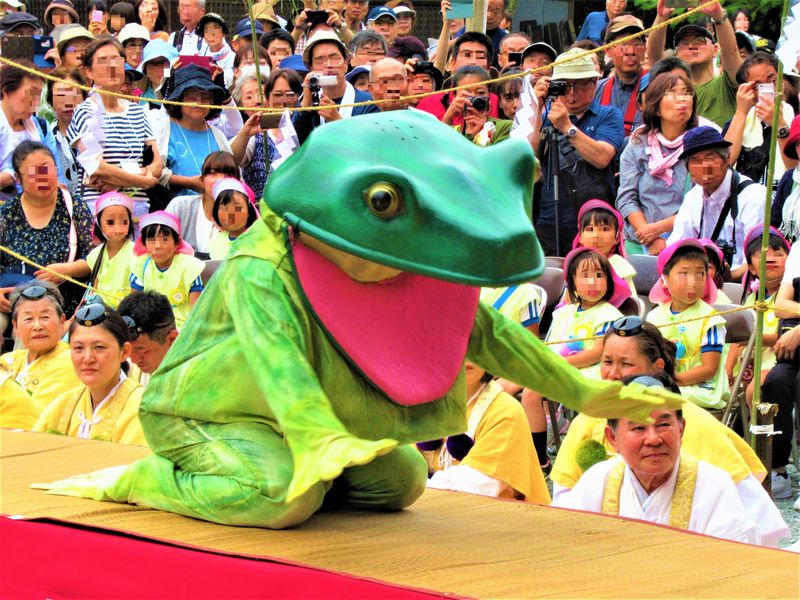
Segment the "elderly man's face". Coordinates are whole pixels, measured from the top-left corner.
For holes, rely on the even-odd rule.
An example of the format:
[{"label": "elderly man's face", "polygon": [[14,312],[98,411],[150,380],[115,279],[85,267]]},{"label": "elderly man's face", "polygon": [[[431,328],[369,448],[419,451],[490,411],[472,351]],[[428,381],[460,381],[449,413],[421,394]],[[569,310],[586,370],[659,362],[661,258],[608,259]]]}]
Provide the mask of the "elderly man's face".
[{"label": "elderly man's face", "polygon": [[529,45],[526,39],[520,36],[512,34],[503,39],[500,46],[500,50],[498,54],[498,63],[501,69],[507,65],[509,61],[509,53],[522,53],[527,46]]},{"label": "elderly man's face", "polygon": [[503,17],[504,8],[504,4],[503,0],[489,0],[487,4],[487,11],[486,30],[493,30],[498,28]]},{"label": "elderly man's face", "polygon": [[584,79],[567,80],[567,92],[565,96],[558,96],[557,101],[565,105],[571,115],[575,115],[583,113],[593,101],[597,78],[586,78]]},{"label": "elderly man's face", "polygon": [[703,187],[704,191],[708,194],[720,186],[726,174],[728,165],[726,159],[716,150],[710,149],[694,153],[687,158],[687,165],[692,179],[699,185]]},{"label": "elderly man's face", "polygon": [[606,438],[612,446],[622,457],[646,489],[648,481],[667,479],[679,457],[685,424],[683,418],[679,419],[675,411],[655,410],[649,416],[655,421],[651,424],[641,424],[625,419],[620,419],[615,430],[610,427],[605,428]]},{"label": "elderly man's face", "polygon": [[397,99],[407,94],[407,79],[404,64],[392,59],[383,59],[375,64],[371,74],[369,90],[375,100],[391,99],[396,101],[378,105],[382,111],[405,109],[405,102]]},{"label": "elderly man's face", "polygon": [[625,11],[626,5],[626,0],[606,0],[606,11],[609,16],[609,20],[614,18],[620,15]]},{"label": "elderly man's face", "polygon": [[194,28],[197,24],[204,13],[204,11],[200,6],[198,0],[179,0],[178,7],[178,13],[181,24],[188,28]]},{"label": "elderly man's face", "polygon": [[356,50],[351,61],[351,65],[354,67],[366,65],[371,65],[379,61],[385,57],[385,52],[383,46],[380,42],[366,42]]},{"label": "elderly man's face", "polygon": [[346,19],[350,21],[362,21],[368,14],[368,0],[345,0],[344,5],[344,14]]}]

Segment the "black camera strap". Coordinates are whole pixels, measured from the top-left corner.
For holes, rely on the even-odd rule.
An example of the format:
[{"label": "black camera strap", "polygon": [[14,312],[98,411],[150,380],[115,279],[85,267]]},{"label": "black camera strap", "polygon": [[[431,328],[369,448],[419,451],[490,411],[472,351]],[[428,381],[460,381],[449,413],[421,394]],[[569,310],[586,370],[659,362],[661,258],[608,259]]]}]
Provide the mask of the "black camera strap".
[{"label": "black camera strap", "polygon": [[[741,180],[739,173],[732,170],[732,177],[731,181],[730,192],[717,221],[710,239],[716,243],[716,242],[729,212],[734,222],[738,215],[738,195],[747,187],[753,183],[752,180]],[[732,244],[736,247],[736,238],[735,223],[734,223]],[[699,234],[702,235],[702,217]]]}]

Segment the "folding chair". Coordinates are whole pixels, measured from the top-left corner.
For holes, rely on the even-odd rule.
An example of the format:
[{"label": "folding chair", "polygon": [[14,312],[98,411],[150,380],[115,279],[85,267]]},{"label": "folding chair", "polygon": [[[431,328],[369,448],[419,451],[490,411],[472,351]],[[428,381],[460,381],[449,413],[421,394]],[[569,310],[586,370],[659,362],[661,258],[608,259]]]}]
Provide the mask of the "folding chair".
[{"label": "folding chair", "polygon": [[742,303],[742,296],[744,289],[742,283],[732,282],[724,282],[722,290],[734,304],[741,305]]},{"label": "folding chair", "polygon": [[632,296],[628,298],[620,305],[619,309],[622,314],[626,316],[638,316],[643,319],[645,315],[645,303],[637,296]]},{"label": "folding chair", "polygon": [[649,301],[649,294],[652,288],[658,280],[657,263],[657,257],[650,255],[630,255],[626,258],[636,271],[633,281],[638,297],[642,301],[644,308],[644,315],[653,308],[653,304]]},{"label": "folding chair", "polygon": [[563,269],[565,258],[556,256],[546,256],[545,259],[545,266],[554,268]]},{"label": "folding chair", "polygon": [[563,294],[564,284],[563,272],[560,268],[546,267],[544,273],[536,280],[533,283],[539,287],[545,292],[547,300],[546,304],[543,303],[544,309],[540,326],[540,338],[544,339],[547,332],[552,321],[552,311],[559,302]]},{"label": "folding chair", "polygon": [[205,264],[204,268],[201,274],[201,279],[205,287],[208,284],[212,276],[222,261],[220,260],[208,260],[203,264]]},{"label": "folding chair", "polygon": [[[738,407],[742,420],[745,437],[749,437],[749,410],[746,400],[746,388],[742,380],[746,369],[744,368],[749,362],[754,350],[756,337],[755,324],[756,319],[755,312],[751,310],[744,310],[722,315],[726,323],[726,343],[747,344],[741,356],[741,368],[733,384],[729,398],[721,418],[722,423],[732,429],[735,419],[732,411]],[[736,305],[713,305],[716,310],[722,312],[736,307]]]}]

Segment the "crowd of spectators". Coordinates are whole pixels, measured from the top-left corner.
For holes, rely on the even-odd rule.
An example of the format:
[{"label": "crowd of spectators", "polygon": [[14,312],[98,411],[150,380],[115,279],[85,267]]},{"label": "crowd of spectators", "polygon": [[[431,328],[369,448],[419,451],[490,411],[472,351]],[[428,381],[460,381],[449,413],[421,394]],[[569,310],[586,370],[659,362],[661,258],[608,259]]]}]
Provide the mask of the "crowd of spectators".
[{"label": "crowd of spectators", "polygon": [[[227,250],[258,216],[257,205],[271,172],[316,129],[329,122],[381,111],[420,109],[481,146],[500,144],[522,130],[540,165],[532,199],[534,225],[546,256],[565,257],[563,306],[555,311],[549,339],[626,335],[620,305],[635,292],[630,256],[650,255],[659,280],[650,297],[658,306],[645,318],[662,326],[661,355],[649,354],[640,371],[611,372],[616,350],[602,343],[559,348],[567,359],[591,376],[616,379],[660,369],[662,382],[708,410],[723,407],[736,372],[751,367],[739,363],[740,348],[725,344],[725,324],[709,317],[690,345],[684,328],[670,334],[669,319],[708,312],[725,282],[747,282],[738,303],[754,303],[751,286],[758,270],[765,194],[773,193],[766,283],[771,312],[764,335],[766,369],[751,378],[747,398],[762,383],[765,399],[780,406],[771,477],[774,498],[793,495],[787,471],[800,388],[800,199],[798,67],[787,69],[777,98],[778,61],[773,42],[756,34],[746,9],[730,15],[719,2],[703,8],[699,20],[681,21],[669,35],[665,27],[586,56],[598,46],[644,32],[646,26],[623,0],[611,0],[576,26],[576,44],[562,49],[515,29],[504,0],[488,0],[485,32],[467,31],[464,19],[449,19],[450,0],[441,0],[442,32],[431,46],[417,38],[415,8],[410,0],[371,5],[365,0],[306,0],[298,14],[279,15],[268,1],[254,4],[252,14],[233,24],[206,10],[205,0],[178,0],[179,27],[169,32],[163,0],[90,1],[84,23],[70,0],[52,0],[42,15],[28,14],[20,2],[0,1],[3,54],[21,64],[0,66],[0,244],[48,268],[38,269],[0,251],[0,327],[9,353],[0,357],[0,382],[4,408],[12,397],[33,407],[0,415],[0,423],[53,431],[143,444],[135,416],[142,387],[159,365],[202,292],[209,261],[224,260]],[[529,446],[522,474],[486,466],[475,490],[536,501],[550,500],[536,478],[550,470],[543,399],[503,381],[505,391],[522,394],[523,403],[504,404]],[[537,286],[524,286],[511,304],[503,292],[483,298],[539,335],[544,308]],[[13,54],[27,39],[51,35],[52,49],[34,57]],[[480,396],[491,378],[473,366],[469,395]],[[439,453],[430,465],[432,474],[463,459]],[[654,26],[674,16],[664,0],[658,0]],[[438,487],[460,487],[458,474],[434,477]],[[83,368],[99,343],[108,349],[93,369]],[[99,295],[63,280],[60,275],[90,282]],[[777,143],[772,147],[772,117],[778,101]],[[623,435],[611,423],[609,451]],[[34,70],[52,72],[60,81],[47,81]],[[769,154],[775,157],[774,177],[768,181]],[[161,105],[160,99],[188,102],[190,106]],[[277,111],[319,105],[319,111]],[[113,413],[119,426],[101,424]],[[60,416],[67,406],[81,417]],[[520,75],[494,84],[498,75]],[[123,91],[139,101],[111,94]],[[679,429],[680,414],[668,426]]]}]

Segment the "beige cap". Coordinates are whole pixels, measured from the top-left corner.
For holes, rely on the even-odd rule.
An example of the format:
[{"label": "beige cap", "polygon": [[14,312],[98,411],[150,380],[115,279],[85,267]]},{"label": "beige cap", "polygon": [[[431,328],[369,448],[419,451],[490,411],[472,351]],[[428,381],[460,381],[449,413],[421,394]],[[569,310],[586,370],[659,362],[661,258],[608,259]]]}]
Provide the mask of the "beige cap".
[{"label": "beige cap", "polygon": [[128,23],[119,31],[118,41],[123,45],[128,41],[135,39],[140,39],[149,42],[151,38],[151,33],[147,28],[137,23]]},{"label": "beige cap", "polygon": [[68,42],[75,39],[94,39],[92,33],[82,26],[77,24],[72,24],[61,30],[61,31],[56,39],[56,46],[59,52],[60,53],[64,45]]},{"label": "beige cap", "polygon": [[[599,78],[599,74],[590,55],[586,55],[580,58],[576,58],[587,51],[579,48],[574,48],[559,55],[553,68],[552,79],[557,80],[571,80],[576,79]],[[570,61],[563,64],[557,64],[565,60]]]},{"label": "beige cap", "polygon": [[632,14],[626,14],[613,18],[607,27],[604,41],[608,42],[620,36],[618,34],[624,33],[626,35],[630,35],[635,33],[644,31],[645,28],[643,22]]},{"label": "beige cap", "polygon": [[274,12],[273,3],[269,2],[257,2],[252,5],[252,19],[268,21],[280,27],[281,25]]}]

